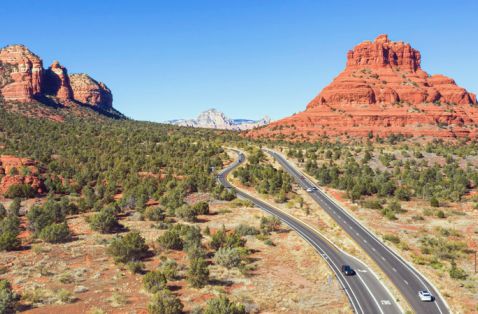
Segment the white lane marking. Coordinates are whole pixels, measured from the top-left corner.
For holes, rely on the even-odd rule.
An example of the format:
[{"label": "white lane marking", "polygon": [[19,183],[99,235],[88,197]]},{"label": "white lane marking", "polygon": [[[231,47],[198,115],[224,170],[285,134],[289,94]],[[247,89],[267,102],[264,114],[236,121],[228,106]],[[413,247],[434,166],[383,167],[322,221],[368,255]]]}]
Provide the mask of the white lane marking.
[{"label": "white lane marking", "polygon": [[372,247],[372,249],[375,253],[376,249]]},{"label": "white lane marking", "polygon": [[362,269],[358,269],[357,271],[363,273],[367,273],[367,270]]},{"label": "white lane marking", "polygon": [[381,256],[382,260],[386,261],[385,257]]},{"label": "white lane marking", "polygon": [[404,280],[405,284],[409,285],[408,281]]},{"label": "white lane marking", "polygon": [[393,271],[396,272],[397,272],[396,268],[392,267]]},{"label": "white lane marking", "polygon": [[368,243],[367,240],[364,239],[364,242],[367,243]]},{"label": "white lane marking", "polygon": [[362,278],[358,272],[357,275],[362,282],[363,284],[366,288],[369,293],[372,297],[376,304],[378,309],[379,309],[381,314],[384,314],[383,310],[382,310],[378,301],[375,297],[375,296],[371,291],[368,286]]},{"label": "white lane marking", "polygon": [[391,304],[390,300],[381,300],[381,304],[384,305],[391,305]]}]

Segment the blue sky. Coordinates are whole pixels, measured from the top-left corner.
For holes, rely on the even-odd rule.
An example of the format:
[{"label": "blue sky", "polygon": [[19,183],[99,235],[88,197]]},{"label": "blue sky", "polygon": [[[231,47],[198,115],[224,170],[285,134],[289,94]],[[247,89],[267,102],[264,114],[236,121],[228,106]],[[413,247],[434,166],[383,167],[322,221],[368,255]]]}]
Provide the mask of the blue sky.
[{"label": "blue sky", "polygon": [[422,68],[431,74],[441,73],[454,78],[458,84],[473,92],[478,92],[477,21],[478,1],[332,1],[296,0],[244,0],[146,1],[96,0],[60,1],[16,0],[3,2],[0,8],[3,27],[0,37],[0,46],[21,42],[43,58],[45,67],[57,58],[71,73],[84,72],[107,84],[113,90],[115,107],[130,117],[141,120],[160,121],[177,118],[189,118],[208,108],[214,107],[235,118],[259,118],[265,115],[277,119],[305,109],[306,104],[344,68],[347,51],[363,40],[375,38],[378,34],[387,33],[391,39],[409,42],[422,53]]}]

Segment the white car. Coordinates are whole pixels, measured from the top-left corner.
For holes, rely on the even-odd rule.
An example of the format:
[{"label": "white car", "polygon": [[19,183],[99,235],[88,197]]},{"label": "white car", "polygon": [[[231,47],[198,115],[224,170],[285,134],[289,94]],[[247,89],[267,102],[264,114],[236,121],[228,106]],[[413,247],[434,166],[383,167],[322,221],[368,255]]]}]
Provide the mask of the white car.
[{"label": "white car", "polygon": [[425,302],[429,302],[433,301],[433,297],[431,293],[425,290],[421,290],[423,291],[419,291],[418,294],[421,301]]},{"label": "white car", "polygon": [[314,191],[314,189],[312,188],[307,188],[306,191],[310,193]]}]

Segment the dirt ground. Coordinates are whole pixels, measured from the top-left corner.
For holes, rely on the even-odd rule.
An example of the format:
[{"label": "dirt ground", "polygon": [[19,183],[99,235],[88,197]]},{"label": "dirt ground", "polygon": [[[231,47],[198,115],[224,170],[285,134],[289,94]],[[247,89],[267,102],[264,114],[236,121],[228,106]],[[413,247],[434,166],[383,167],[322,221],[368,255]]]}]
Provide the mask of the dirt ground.
[{"label": "dirt ground", "polygon": [[[29,242],[26,234],[24,241],[25,247],[22,251],[4,252],[0,255],[1,277],[9,280],[22,297],[20,310],[29,313],[146,313],[149,295],[142,287],[142,275],[134,274],[116,264],[106,252],[107,244],[114,235],[104,235],[91,231],[83,214],[69,217],[68,223],[75,236],[74,240],[65,244],[47,244],[40,241]],[[163,251],[145,261],[146,269],[151,270],[156,268],[164,257],[176,260],[180,269],[180,280],[167,283],[169,287],[179,296],[187,312],[203,306],[208,299],[225,291],[232,300],[243,302],[251,313],[351,313],[348,302],[336,279],[323,260],[300,236],[283,226],[280,232],[274,233],[269,237],[274,245],[269,245],[253,236],[247,236],[247,247],[253,250],[252,258],[254,270],[248,275],[243,275],[236,269],[229,270],[217,265],[210,265],[210,284],[201,289],[190,288],[184,277],[188,263],[187,255],[181,251]],[[229,203],[215,201],[211,207],[212,215],[200,216],[200,222],[196,223],[203,230],[208,226],[212,232],[225,225],[226,229],[231,229],[242,223],[258,227],[262,211],[256,208],[237,208]],[[164,232],[154,227],[152,222],[137,220],[135,215],[121,217],[121,222],[131,230],[139,231],[152,248],[158,236]],[[210,242],[210,238],[205,236],[204,243]],[[204,194],[197,199],[205,199]]]}]

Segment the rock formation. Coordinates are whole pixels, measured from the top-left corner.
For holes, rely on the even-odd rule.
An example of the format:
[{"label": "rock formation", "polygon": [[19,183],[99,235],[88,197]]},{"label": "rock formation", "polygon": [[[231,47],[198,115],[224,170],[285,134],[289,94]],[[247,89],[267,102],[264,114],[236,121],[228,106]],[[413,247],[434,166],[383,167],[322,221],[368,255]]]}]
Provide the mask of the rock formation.
[{"label": "rock formation", "polygon": [[221,112],[215,109],[210,109],[203,112],[195,119],[185,120],[178,120],[168,121],[168,123],[181,126],[197,127],[202,128],[222,129],[229,130],[249,130],[258,127],[267,125],[270,121],[270,118],[266,116],[262,119],[257,121],[244,119],[230,119]]},{"label": "rock formation", "polygon": [[54,61],[52,65],[45,72],[45,81],[43,85],[43,89],[44,93],[55,96],[62,101],[69,100],[73,99],[73,94],[66,68],[60,65],[58,61]]},{"label": "rock formation", "polygon": [[447,138],[452,137],[478,137],[478,109],[475,95],[456,85],[454,80],[442,75],[429,76],[421,67],[421,54],[407,43],[390,41],[387,35],[379,35],[374,42],[365,41],[347,53],[347,64],[345,70],[341,73],[308,104],[306,110],[295,115],[272,123],[268,126],[248,133],[252,137],[273,137],[288,138],[292,140],[314,140],[323,135],[334,136],[368,136],[372,135],[385,136],[393,134],[401,134],[407,136],[421,136]]},{"label": "rock formation", "polygon": [[43,75],[43,69],[42,60],[37,56],[28,50],[25,46],[19,45],[11,45],[0,50],[0,92],[4,99],[8,101],[10,100],[26,102],[32,101],[35,95],[40,94]]},{"label": "rock formation", "polygon": [[69,106],[81,104],[105,110],[113,110],[112,105],[113,98],[111,92],[104,83],[98,82],[85,74],[76,74],[68,75],[67,69],[61,65],[57,60],[46,70],[43,69],[42,60],[22,45],[11,45],[0,50],[0,95],[5,101],[32,102],[36,100],[41,101],[46,98],[44,96],[52,97],[58,103]]},{"label": "rock formation", "polygon": [[3,155],[0,158],[0,194],[5,194],[12,185],[29,184],[35,191],[36,193],[41,194],[46,192],[46,188],[43,179],[40,175],[40,171],[35,161],[27,158],[21,158],[13,156]]},{"label": "rock formation", "polygon": [[108,88],[104,83],[96,81],[89,76],[85,74],[73,74],[69,76],[74,99],[82,103],[91,105],[92,106],[97,106],[104,109],[108,109],[112,107],[112,103],[113,99],[111,91]]}]

